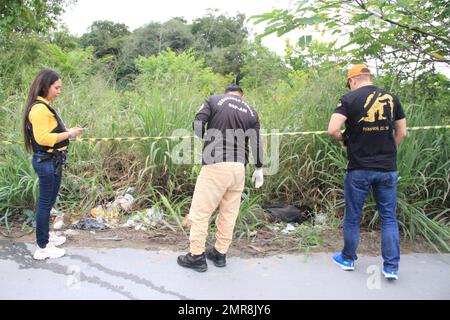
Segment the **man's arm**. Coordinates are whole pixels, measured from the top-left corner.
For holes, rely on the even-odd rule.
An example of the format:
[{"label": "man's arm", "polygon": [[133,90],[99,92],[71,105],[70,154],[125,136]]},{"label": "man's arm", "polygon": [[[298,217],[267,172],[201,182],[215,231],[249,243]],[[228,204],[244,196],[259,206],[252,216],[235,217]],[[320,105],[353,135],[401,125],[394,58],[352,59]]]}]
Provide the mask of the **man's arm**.
[{"label": "man's arm", "polygon": [[347,117],[339,113],[333,113],[330,120],[328,127],[328,134],[334,139],[339,141],[343,141],[343,136],[341,132],[341,128],[344,124],[347,118]]},{"label": "man's arm", "polygon": [[203,138],[205,131],[205,126],[209,121],[211,113],[211,109],[209,104],[206,100],[202,106],[201,106],[199,111],[197,113],[193,122],[193,126],[194,132],[198,137]]},{"label": "man's arm", "polygon": [[394,139],[397,146],[402,142],[407,135],[407,129],[406,122],[406,118],[405,118],[398,120],[394,121]]}]

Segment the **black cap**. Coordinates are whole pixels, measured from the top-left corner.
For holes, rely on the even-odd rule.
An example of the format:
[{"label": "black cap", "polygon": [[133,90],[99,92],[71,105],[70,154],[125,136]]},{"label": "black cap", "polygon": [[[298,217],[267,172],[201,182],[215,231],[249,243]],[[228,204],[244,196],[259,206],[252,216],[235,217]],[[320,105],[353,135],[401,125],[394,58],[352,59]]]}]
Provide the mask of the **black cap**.
[{"label": "black cap", "polygon": [[238,91],[242,93],[242,94],[244,93],[242,89],[239,85],[233,84],[231,85],[227,87],[226,86],[225,93],[229,92]]}]

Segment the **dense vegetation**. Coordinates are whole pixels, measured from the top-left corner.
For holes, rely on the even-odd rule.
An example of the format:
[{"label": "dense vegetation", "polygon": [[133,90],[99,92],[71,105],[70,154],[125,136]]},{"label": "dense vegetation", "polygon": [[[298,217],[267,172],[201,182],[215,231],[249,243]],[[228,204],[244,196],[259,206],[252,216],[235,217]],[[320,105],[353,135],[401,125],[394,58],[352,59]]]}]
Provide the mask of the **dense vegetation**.
[{"label": "dense vegetation", "polygon": [[[326,5],[328,1],[300,1],[294,15],[281,9],[252,19],[269,22],[267,33],[283,32],[314,25],[338,32],[341,23],[353,26],[348,43],[343,44],[319,42],[308,36],[302,37],[297,44],[287,43],[285,57],[278,56],[250,37],[244,25],[246,17],[241,14],[231,17],[212,11],[190,23],[179,17],[162,23],[152,22],[131,32],[126,25],[109,21],[95,21],[87,33],[77,38],[55,22],[68,1],[46,1],[48,7],[36,7],[39,2],[2,1],[0,16],[0,140],[19,143],[0,145],[0,225],[9,226],[12,220],[29,226],[34,219],[33,210],[37,195],[37,178],[22,144],[21,124],[24,104],[30,82],[41,67],[50,67],[60,72],[63,79],[63,95],[54,103],[70,127],[88,122],[89,128],[84,137],[170,136],[178,129],[190,130],[192,118],[206,96],[223,91],[224,85],[237,81],[245,87],[247,100],[258,109],[265,130],[294,131],[324,130],[340,96],[346,92],[344,81],[345,67],[354,62],[375,61],[378,66],[376,83],[399,96],[405,109],[409,126],[449,124],[450,120],[450,81],[435,69],[433,62],[450,63],[449,49],[448,28],[450,6],[440,6],[439,1],[419,0],[355,2],[366,5],[345,21],[344,7],[339,16],[333,16]],[[112,200],[118,192],[133,186],[137,210],[156,205],[164,208],[168,220],[180,224],[181,217],[187,213],[200,164],[175,164],[172,151],[182,141],[165,139],[134,142],[121,141],[84,143],[76,142],[70,146],[70,158],[57,208],[75,215],[84,215],[95,206]],[[263,189],[255,190],[248,179],[236,233],[248,233],[262,223],[259,214],[262,205],[276,202],[308,204],[325,217],[332,228],[343,214],[343,179],[346,157],[344,149],[324,135],[279,137],[278,161],[274,157],[269,165],[278,167],[276,174],[266,176]],[[398,214],[403,235],[411,238],[422,237],[439,249],[449,252],[450,226],[450,142],[448,130],[413,131],[399,149]],[[363,10],[378,13],[390,21],[395,12],[402,14],[397,22],[414,25],[415,28],[390,28]],[[364,225],[369,228],[380,228],[373,200],[365,206]],[[277,146],[275,138],[266,137],[267,154]],[[410,5],[414,1],[432,9],[420,13]],[[414,23],[425,19],[430,22]]]}]

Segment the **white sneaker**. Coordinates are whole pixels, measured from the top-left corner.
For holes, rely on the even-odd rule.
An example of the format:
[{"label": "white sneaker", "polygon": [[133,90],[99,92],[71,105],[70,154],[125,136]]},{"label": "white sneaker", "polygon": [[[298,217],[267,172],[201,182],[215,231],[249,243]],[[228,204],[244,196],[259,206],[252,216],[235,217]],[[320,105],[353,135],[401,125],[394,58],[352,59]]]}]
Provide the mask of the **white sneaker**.
[{"label": "white sneaker", "polygon": [[57,234],[53,232],[49,232],[49,244],[53,245],[54,246],[58,246],[64,244],[66,241],[66,237],[62,236],[55,235]]},{"label": "white sneaker", "polygon": [[49,243],[45,248],[40,248],[38,245],[33,257],[33,258],[37,260],[44,260],[48,258],[50,259],[59,258],[65,255],[66,251],[63,249],[58,248],[54,246]]}]

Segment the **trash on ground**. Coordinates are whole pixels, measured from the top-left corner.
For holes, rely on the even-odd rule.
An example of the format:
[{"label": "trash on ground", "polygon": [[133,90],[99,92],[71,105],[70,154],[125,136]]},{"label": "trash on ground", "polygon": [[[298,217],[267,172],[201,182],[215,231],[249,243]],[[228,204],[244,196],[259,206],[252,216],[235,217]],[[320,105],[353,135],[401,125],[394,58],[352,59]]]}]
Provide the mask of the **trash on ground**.
[{"label": "trash on ground", "polygon": [[299,224],[297,223],[291,223],[287,224],[286,228],[281,231],[281,233],[286,234],[288,234],[296,230]]},{"label": "trash on ground", "polygon": [[253,230],[255,231],[250,231],[252,232],[248,233],[248,236],[253,237],[257,235],[258,231],[257,230]]},{"label": "trash on ground", "polygon": [[[131,212],[132,205],[135,201],[134,197],[128,193],[123,194],[125,195],[120,195],[112,202],[106,204],[105,208],[101,205],[98,206],[90,211],[90,215],[98,221],[107,225],[108,227],[113,228],[118,227],[120,223],[120,213],[127,213]],[[134,190],[132,188],[128,188],[126,192]]]},{"label": "trash on ground", "polygon": [[100,205],[90,211],[90,215],[100,222],[108,225],[111,227],[113,227],[119,224],[119,210],[117,207],[109,206],[106,210]]},{"label": "trash on ground", "polygon": [[317,224],[325,224],[327,222],[328,218],[326,214],[322,213],[315,215],[314,222]]},{"label": "trash on ground", "polygon": [[61,211],[57,210],[54,208],[52,208],[50,212],[50,215],[53,216],[59,216],[63,214]]},{"label": "trash on ground", "polygon": [[104,223],[98,221],[94,218],[93,218],[87,217],[89,218],[84,218],[76,223],[72,225],[72,228],[84,230],[104,230],[108,228]]},{"label": "trash on ground", "polygon": [[135,201],[134,197],[131,194],[127,193],[126,194],[122,196],[122,195],[117,197],[112,204],[113,209],[114,208],[117,208],[126,212],[131,212],[131,210],[132,206]]},{"label": "trash on ground", "polygon": [[149,227],[155,227],[159,223],[164,222],[163,217],[164,213],[162,209],[153,207],[146,210],[138,212],[129,218],[126,223],[121,226],[124,227],[131,227],[138,231],[141,230],[145,230]]},{"label": "trash on ground", "polygon": [[125,190],[125,194],[130,194],[134,193],[135,189],[134,187],[128,187],[126,191]]},{"label": "trash on ground", "polygon": [[275,226],[268,225],[267,227],[273,232],[278,232],[280,229],[280,227],[275,225]]},{"label": "trash on ground", "polygon": [[291,205],[276,204],[278,205],[271,205],[263,207],[266,210],[273,216],[276,220],[291,223],[298,223],[300,224],[308,220],[312,215],[312,210],[309,206],[303,205],[299,206]]}]

